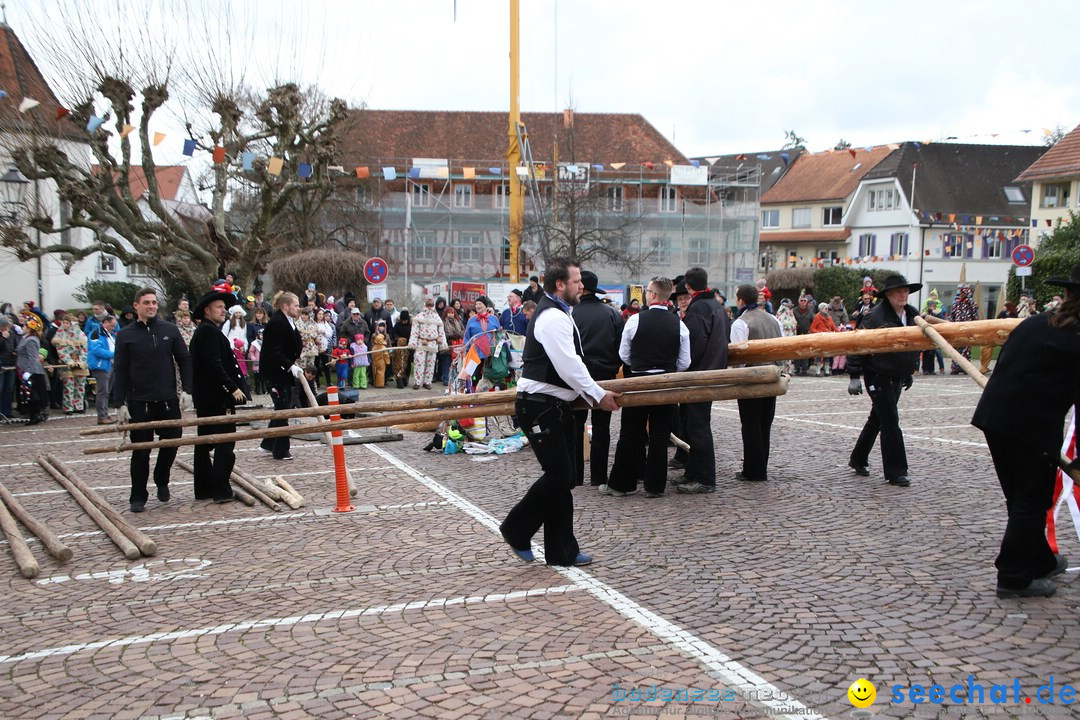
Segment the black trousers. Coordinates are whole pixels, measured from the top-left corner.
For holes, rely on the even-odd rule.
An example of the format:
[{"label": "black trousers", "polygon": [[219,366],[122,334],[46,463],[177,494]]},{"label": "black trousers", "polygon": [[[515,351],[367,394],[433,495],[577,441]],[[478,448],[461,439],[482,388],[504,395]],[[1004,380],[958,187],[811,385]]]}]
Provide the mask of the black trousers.
[{"label": "black trousers", "polygon": [[[233,492],[230,482],[230,476],[235,464],[235,442],[208,444],[194,446],[194,495],[196,500],[207,499],[219,500],[233,498]],[[217,425],[202,425],[197,428],[197,436],[233,433],[237,430],[234,422]],[[197,408],[197,417],[207,417],[231,414],[231,410],[220,408]]]},{"label": "black trousers", "polygon": [[685,464],[685,471],[688,481],[714,487],[716,483],[716,474],[713,439],[711,423],[711,402],[685,403],[686,437],[681,438],[691,446]]},{"label": "black trousers", "polygon": [[869,454],[880,432],[883,469],[885,478],[890,480],[907,475],[908,469],[904,439],[899,423],[897,404],[903,388],[903,379],[865,373],[864,378],[867,392],[872,402],[872,408],[850,457],[851,464],[865,466],[869,464]]},{"label": "black trousers", "polygon": [[1034,448],[1030,443],[1019,442],[1017,438],[985,432],[985,436],[1005,499],[1008,519],[1000,550],[995,563],[998,573],[998,585],[1015,590],[1025,587],[1033,580],[1048,575],[1056,567],[1056,560],[1045,535],[1047,512],[1051,508],[1057,468],[1052,459]]},{"label": "black trousers", "polygon": [[575,449],[576,485],[582,485],[584,474],[584,435],[589,413],[592,412],[592,431],[589,462],[590,468],[590,486],[597,486],[606,484],[608,480],[608,460],[611,440],[610,427],[612,413],[598,409],[580,410],[573,412],[577,442]]},{"label": "black trousers", "polygon": [[502,535],[512,547],[524,550],[530,548],[533,537],[543,525],[546,562],[551,565],[571,566],[579,553],[579,547],[573,532],[573,503],[572,490],[575,480],[575,469],[572,461],[575,443],[581,439],[577,436],[569,403],[547,395],[521,393],[516,402],[516,417],[544,472],[532,485],[521,500],[513,507],[500,527]]},{"label": "black trousers", "polygon": [[[271,385],[270,392],[274,410],[282,410],[291,408],[293,400],[293,382],[287,384],[279,385]],[[290,456],[290,438],[286,436],[277,438],[266,438],[261,441],[261,447],[272,452],[275,459],[281,459]],[[277,419],[269,421],[268,428],[288,426],[288,421],[284,419]]]},{"label": "black trousers", "polygon": [[[130,422],[137,423],[152,421],[182,418],[178,398],[173,398],[165,401],[149,402],[134,401],[128,404]],[[129,501],[146,503],[148,497],[147,486],[150,473],[150,450],[134,450],[130,461],[131,489]],[[168,485],[172,465],[177,453],[177,448],[159,448],[153,474],[155,484],[160,487]],[[154,440],[155,430],[131,430],[130,439],[132,443],[149,442]],[[159,439],[172,439],[182,437],[182,427],[160,428],[156,432]]]},{"label": "black trousers", "polygon": [[742,474],[747,478],[755,480],[766,480],[770,446],[771,426],[775,417],[776,397],[763,398],[738,400],[743,448],[743,467]]},{"label": "black trousers", "polygon": [[645,468],[645,491],[663,494],[667,480],[667,447],[676,406],[672,405],[628,407],[622,411],[621,429],[609,482],[610,489],[628,493],[636,489],[641,467]]}]

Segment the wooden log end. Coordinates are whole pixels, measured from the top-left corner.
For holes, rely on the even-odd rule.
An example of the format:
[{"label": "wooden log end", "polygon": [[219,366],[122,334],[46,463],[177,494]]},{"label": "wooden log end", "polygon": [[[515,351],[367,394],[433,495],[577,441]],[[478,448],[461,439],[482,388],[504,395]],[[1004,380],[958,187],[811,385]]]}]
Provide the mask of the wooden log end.
[{"label": "wooden log end", "polygon": [[20,571],[23,577],[29,579],[37,577],[40,571],[39,564],[35,561],[20,564]]},{"label": "wooden log end", "polygon": [[54,553],[50,553],[56,559],[62,563],[70,561],[73,556],[73,552],[68,546],[63,546]]},{"label": "wooden log end", "polygon": [[158,548],[156,544],[153,540],[149,540],[140,544],[139,549],[143,556],[156,556]]},{"label": "wooden log end", "polygon": [[142,554],[138,548],[133,545],[124,550],[124,555],[126,559],[131,560],[135,560],[141,558]]}]

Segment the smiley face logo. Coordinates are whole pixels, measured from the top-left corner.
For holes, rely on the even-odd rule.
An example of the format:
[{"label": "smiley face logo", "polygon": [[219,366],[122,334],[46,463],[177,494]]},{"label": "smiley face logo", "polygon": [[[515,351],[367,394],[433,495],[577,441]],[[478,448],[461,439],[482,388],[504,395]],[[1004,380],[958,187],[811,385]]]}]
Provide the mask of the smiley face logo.
[{"label": "smiley face logo", "polygon": [[852,683],[848,690],[848,698],[852,705],[857,708],[866,708],[871,706],[874,702],[876,698],[876,690],[875,686],[865,679],[861,678]]}]

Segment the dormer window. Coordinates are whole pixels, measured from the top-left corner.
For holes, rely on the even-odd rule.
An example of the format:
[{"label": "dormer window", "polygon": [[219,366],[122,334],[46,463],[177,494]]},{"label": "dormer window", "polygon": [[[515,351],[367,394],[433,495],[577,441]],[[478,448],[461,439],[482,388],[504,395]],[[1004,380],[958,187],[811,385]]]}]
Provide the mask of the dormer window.
[{"label": "dormer window", "polygon": [[1022,204],[1026,203],[1022,190],[1016,186],[1005,186],[1003,190],[1010,204]]}]

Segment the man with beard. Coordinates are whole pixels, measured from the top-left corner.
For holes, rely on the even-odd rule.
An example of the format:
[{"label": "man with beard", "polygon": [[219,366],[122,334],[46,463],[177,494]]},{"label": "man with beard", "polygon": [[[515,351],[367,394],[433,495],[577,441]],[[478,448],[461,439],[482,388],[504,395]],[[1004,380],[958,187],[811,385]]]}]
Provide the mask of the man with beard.
[{"label": "man with beard", "polygon": [[581,552],[573,531],[573,500],[571,491],[576,479],[574,463],[575,445],[582,440],[576,433],[570,404],[581,395],[590,405],[612,412],[618,409],[616,394],[599,387],[589,374],[582,357],[581,341],[570,315],[570,308],[577,304],[582,288],[580,267],[575,262],[562,258],[553,260],[545,273],[544,293],[528,326],[523,357],[522,377],[517,386],[516,416],[544,472],[499,526],[502,536],[520,560],[530,563],[535,559],[530,545],[533,537],[543,525],[546,562],[550,565],[570,566],[590,564],[593,558]]},{"label": "man with beard", "polygon": [[[243,376],[229,340],[219,329],[226,317],[227,305],[236,300],[231,294],[215,291],[204,296],[192,312],[193,319],[202,320],[194,332],[190,346],[193,370],[193,387],[192,396],[198,418],[234,414],[235,406],[246,401]],[[229,481],[235,462],[234,441],[194,446],[194,494],[196,500],[211,499],[218,504],[231,502],[234,494]],[[197,432],[199,436],[234,433],[235,423],[198,426]]]}]

